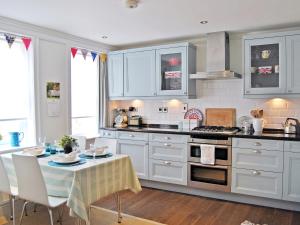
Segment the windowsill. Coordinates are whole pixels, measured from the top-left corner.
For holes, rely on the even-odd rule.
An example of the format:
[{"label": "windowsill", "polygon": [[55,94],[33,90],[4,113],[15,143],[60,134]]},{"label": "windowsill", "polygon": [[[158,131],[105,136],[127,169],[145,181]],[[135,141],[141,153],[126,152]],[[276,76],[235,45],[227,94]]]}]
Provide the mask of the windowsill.
[{"label": "windowsill", "polygon": [[35,146],[33,145],[27,145],[29,144],[25,145],[25,144],[18,147],[15,147],[8,144],[1,144],[0,147],[0,155],[3,154],[7,153],[16,152],[23,150],[24,148],[33,147]]}]

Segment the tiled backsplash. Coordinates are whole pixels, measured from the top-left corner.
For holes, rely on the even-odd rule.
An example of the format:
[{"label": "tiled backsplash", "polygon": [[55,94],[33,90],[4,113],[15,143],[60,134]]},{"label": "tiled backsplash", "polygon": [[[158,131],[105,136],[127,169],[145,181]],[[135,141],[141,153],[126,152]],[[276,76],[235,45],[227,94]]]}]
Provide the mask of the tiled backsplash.
[{"label": "tiled backsplash", "polygon": [[[184,115],[182,103],[188,103],[188,108],[199,108],[204,113],[206,108],[236,108],[237,116],[237,120],[242,116],[250,116],[250,110],[256,108],[262,108],[264,112],[265,127],[274,128],[282,128],[281,123],[284,122],[287,117],[293,117],[300,118],[300,98],[280,99],[248,99],[243,97],[243,79],[238,80],[229,80],[207,81],[197,81],[197,99],[183,100],[185,101],[177,100],[144,100],[122,101],[111,101],[110,106],[111,110],[114,108],[128,108],[130,106],[134,106],[138,108],[138,112],[136,114],[143,116],[143,123],[177,124],[180,121],[182,121]],[[168,107],[168,113],[162,113],[158,112],[158,108],[163,106],[164,107]]]}]

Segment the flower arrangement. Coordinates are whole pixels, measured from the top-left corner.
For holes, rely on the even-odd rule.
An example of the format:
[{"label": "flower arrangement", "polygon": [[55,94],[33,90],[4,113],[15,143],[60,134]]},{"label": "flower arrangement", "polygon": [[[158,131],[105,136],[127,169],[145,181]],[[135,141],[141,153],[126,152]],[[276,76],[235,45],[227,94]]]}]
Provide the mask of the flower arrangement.
[{"label": "flower arrangement", "polygon": [[60,140],[58,144],[63,148],[64,148],[64,152],[67,154],[71,152],[73,147],[77,147],[78,146],[77,139],[74,138],[70,136],[66,135],[64,135]]}]

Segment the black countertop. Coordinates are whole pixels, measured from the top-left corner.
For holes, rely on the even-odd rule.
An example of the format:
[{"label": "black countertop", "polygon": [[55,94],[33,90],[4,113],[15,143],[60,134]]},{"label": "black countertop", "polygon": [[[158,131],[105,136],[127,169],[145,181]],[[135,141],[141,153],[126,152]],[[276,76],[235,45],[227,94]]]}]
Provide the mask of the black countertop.
[{"label": "black countertop", "polygon": [[[160,125],[154,124],[156,125],[145,125],[141,127],[137,127],[133,126],[124,128],[106,127],[101,129],[107,130],[120,131],[138,132],[153,133],[177,134],[186,135],[198,134],[188,129],[179,129],[178,130],[177,125]],[[203,134],[203,137],[216,136],[216,137],[220,136],[224,137],[225,136],[229,137],[244,138],[261,139],[278,140],[299,141],[300,141],[300,135],[290,134],[284,134],[282,130],[278,130],[270,129],[272,130],[267,130],[262,133],[256,133],[246,134],[242,132],[239,132],[235,134],[230,135],[220,134],[216,135],[212,134]]]}]

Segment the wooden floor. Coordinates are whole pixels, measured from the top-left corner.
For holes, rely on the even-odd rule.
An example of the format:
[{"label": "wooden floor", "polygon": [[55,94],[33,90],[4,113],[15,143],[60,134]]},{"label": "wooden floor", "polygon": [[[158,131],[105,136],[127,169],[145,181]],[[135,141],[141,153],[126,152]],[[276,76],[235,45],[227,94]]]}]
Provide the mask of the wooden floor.
[{"label": "wooden floor", "polygon": [[[230,202],[201,197],[199,197],[164,191],[146,188],[143,188],[142,192],[136,195],[130,192],[125,192],[121,194],[123,211],[128,214],[139,217],[170,225],[239,225],[245,220],[260,224],[277,225],[300,225],[300,212],[295,212],[270,208]],[[96,203],[97,205],[105,208],[115,210],[115,206],[113,197],[108,197]]]}]

